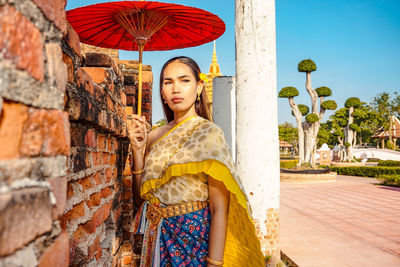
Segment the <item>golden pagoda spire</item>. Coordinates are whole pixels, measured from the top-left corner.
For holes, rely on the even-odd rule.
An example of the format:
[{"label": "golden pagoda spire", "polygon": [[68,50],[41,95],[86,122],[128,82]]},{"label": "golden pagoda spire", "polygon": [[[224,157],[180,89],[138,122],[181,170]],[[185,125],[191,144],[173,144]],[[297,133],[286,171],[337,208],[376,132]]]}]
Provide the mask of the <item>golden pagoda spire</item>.
[{"label": "golden pagoda spire", "polygon": [[214,45],[212,59],[209,69],[209,73],[207,73],[208,82],[206,84],[206,90],[209,106],[210,111],[212,111],[212,97],[213,83],[213,79],[218,76],[222,76],[222,72],[221,74],[220,69],[217,59],[216,47],[216,43],[214,40]]}]

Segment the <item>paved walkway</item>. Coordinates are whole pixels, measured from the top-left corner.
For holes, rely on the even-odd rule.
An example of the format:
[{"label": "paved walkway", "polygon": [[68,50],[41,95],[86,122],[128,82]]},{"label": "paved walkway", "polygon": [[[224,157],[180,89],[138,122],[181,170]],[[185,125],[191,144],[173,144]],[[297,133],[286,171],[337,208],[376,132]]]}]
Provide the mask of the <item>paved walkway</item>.
[{"label": "paved walkway", "polygon": [[339,267],[353,266],[358,267],[400,267],[400,188],[388,187],[374,185],[376,179],[358,177],[338,176],[336,183],[312,184],[297,184],[286,182],[281,182],[281,198],[280,217],[281,223],[280,238],[281,250],[301,267],[328,267],[332,266]]}]

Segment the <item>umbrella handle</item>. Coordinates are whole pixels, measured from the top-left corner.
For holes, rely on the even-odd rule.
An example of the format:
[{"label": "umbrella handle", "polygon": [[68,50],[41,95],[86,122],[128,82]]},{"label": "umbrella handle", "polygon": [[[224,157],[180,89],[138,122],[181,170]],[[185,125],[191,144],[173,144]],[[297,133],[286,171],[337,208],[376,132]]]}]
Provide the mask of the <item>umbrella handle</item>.
[{"label": "umbrella handle", "polygon": [[141,116],[142,106],[142,69],[143,53],[146,42],[145,40],[140,40],[138,41],[139,59],[139,69],[138,80],[139,78],[138,87],[138,96],[137,111],[137,115]]}]

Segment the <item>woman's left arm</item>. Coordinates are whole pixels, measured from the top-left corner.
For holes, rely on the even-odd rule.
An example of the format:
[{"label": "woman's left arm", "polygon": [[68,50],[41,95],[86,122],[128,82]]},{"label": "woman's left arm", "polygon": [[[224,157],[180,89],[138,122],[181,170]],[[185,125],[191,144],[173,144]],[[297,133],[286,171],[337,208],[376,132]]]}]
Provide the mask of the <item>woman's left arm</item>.
[{"label": "woman's left arm", "polygon": [[[230,194],[223,183],[210,177],[209,177],[208,181],[209,191],[209,197],[211,216],[211,222],[210,227],[209,238],[208,257],[212,260],[219,261],[223,261],[224,250],[225,246],[228,218],[228,211],[230,196]],[[219,266],[208,263],[207,267],[208,266]]]}]

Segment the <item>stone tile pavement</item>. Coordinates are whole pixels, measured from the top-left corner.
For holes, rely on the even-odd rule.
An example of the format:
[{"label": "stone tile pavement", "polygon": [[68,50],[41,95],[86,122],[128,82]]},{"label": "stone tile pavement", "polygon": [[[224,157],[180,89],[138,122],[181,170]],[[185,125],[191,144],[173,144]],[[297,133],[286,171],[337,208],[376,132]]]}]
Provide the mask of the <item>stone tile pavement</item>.
[{"label": "stone tile pavement", "polygon": [[280,243],[282,251],[301,267],[343,267],[349,266],[358,267],[400,267],[400,188],[387,187],[378,185],[376,179],[347,176],[338,176],[337,181],[333,183],[313,184],[298,184],[287,182],[281,182],[280,233]]}]

